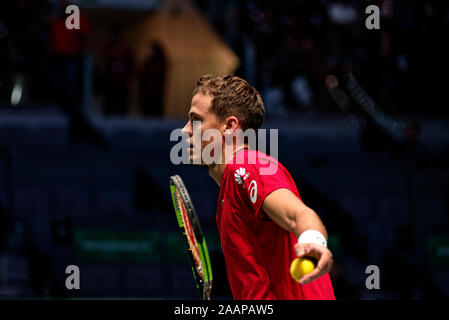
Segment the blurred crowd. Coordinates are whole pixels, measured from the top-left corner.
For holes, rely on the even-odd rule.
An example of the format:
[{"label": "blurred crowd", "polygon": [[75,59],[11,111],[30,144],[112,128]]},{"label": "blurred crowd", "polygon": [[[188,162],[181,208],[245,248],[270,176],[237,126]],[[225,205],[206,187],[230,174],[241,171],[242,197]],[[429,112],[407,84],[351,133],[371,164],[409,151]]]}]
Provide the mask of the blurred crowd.
[{"label": "blurred crowd", "polygon": [[[292,112],[311,113],[340,111],[327,94],[324,78],[330,74],[341,76],[348,72],[353,72],[382,109],[393,115],[414,115],[445,116],[449,113],[442,103],[445,94],[443,78],[449,71],[448,53],[449,47],[445,36],[449,30],[449,6],[446,1],[364,0],[328,0],[234,1],[198,0],[195,3],[242,60],[236,74],[245,77],[263,93],[268,115],[284,115]],[[17,104],[22,101],[63,103],[70,99],[78,104],[82,100],[83,72],[83,59],[88,49],[86,44],[90,33],[89,20],[81,13],[81,28],[75,32],[64,27],[68,1],[32,0],[5,0],[0,3],[0,103]],[[121,37],[123,26],[113,27],[95,66],[95,91],[102,99],[102,114],[123,116],[129,113],[130,85],[133,81],[138,83],[137,101],[143,116],[162,116],[164,82],[167,59],[161,46],[157,44],[149,44],[147,61],[141,66],[136,66],[134,54]],[[367,30],[365,8],[372,4],[378,5],[381,14],[380,30]]]},{"label": "blurred crowd", "polygon": [[[242,59],[242,66],[238,72],[250,78],[263,93],[268,111],[276,114],[289,111],[310,112],[335,112],[339,109],[329,98],[324,85],[324,78],[330,74],[340,75],[346,70],[352,71],[381,108],[389,113],[398,115],[411,114],[433,116],[449,115],[444,105],[444,77],[449,71],[448,53],[449,5],[448,1],[362,0],[334,0],[226,1],[205,1],[200,3],[220,33]],[[365,26],[366,15],[365,8],[373,3],[380,8],[380,30],[368,30]]]},{"label": "blurred crowd", "polygon": [[[241,63],[235,74],[243,77],[258,88],[264,99],[267,117],[290,117],[301,114],[336,114],[355,115],[363,120],[364,140],[369,144],[380,137],[390,140],[388,130],[356,106],[343,110],[329,95],[329,77],[340,83],[349,75],[354,77],[372,98],[381,112],[392,119],[404,119],[400,140],[416,140],[419,134],[419,116],[448,117],[449,111],[445,106],[444,76],[449,73],[449,46],[446,37],[449,30],[449,4],[444,1],[367,0],[359,1],[347,0],[237,1],[197,0],[194,3],[211,23],[223,39],[239,56]],[[169,61],[162,45],[155,42],[148,43],[142,62],[137,63],[137,53],[131,49],[126,38],[127,25],[118,23],[107,27],[106,35],[93,53],[92,45],[89,41],[94,26],[81,9],[80,30],[69,30],[64,26],[68,15],[65,11],[70,2],[66,0],[5,0],[0,3],[0,106],[40,103],[54,103],[67,113],[71,120],[70,135],[77,141],[85,135],[103,145],[103,140],[89,122],[87,113],[95,109],[105,116],[127,117],[134,114],[143,117],[159,117],[163,115],[164,89]],[[380,30],[368,30],[365,25],[367,5],[376,4],[380,11]],[[91,96],[86,98],[86,93],[89,89]],[[93,62],[90,70],[87,61]],[[392,149],[398,148],[393,141]]]},{"label": "blurred crowd", "polygon": [[[166,76],[166,72],[168,61],[162,45],[155,41],[149,41],[146,45],[143,62],[139,64],[136,63],[135,54],[125,40],[123,35],[124,33],[122,25],[114,25],[110,31],[110,37],[102,47],[97,60],[99,60],[95,67],[95,94],[103,98],[102,109],[105,116],[128,116],[134,99],[137,103],[140,115],[146,117],[159,117],[163,115],[163,103],[164,87]],[[138,89],[133,91],[134,88]]]},{"label": "blurred crowd", "polygon": [[[66,20],[72,12],[66,13],[66,9],[71,3],[65,0],[6,0],[0,2],[0,105],[23,105],[41,103],[55,103],[72,117],[85,118],[84,101],[86,76],[85,76],[87,56],[92,53],[89,42],[93,27],[86,14],[80,9],[80,29],[66,29]],[[141,65],[135,64],[135,54],[128,46],[123,36],[123,25],[115,25],[110,28],[108,36],[101,45],[103,49],[94,56],[93,77],[95,93],[101,97],[101,111],[106,116],[124,116],[130,113],[131,86],[134,81],[138,84],[136,93],[141,116],[162,116],[162,101],[166,62],[165,54],[162,47],[157,43],[149,43],[146,57]]]}]

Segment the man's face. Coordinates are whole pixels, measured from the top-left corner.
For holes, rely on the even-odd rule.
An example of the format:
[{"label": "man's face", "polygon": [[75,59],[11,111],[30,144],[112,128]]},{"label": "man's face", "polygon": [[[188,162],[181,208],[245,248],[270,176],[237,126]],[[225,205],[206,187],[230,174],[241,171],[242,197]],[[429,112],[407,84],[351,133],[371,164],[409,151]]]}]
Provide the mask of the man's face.
[{"label": "man's face", "polygon": [[[188,141],[190,145],[190,162],[195,164],[194,160],[198,161],[198,156],[201,157],[203,151],[206,146],[213,142],[217,143],[222,141],[214,141],[213,137],[207,141],[202,141],[201,137],[202,137],[205,130],[212,129],[218,130],[218,132],[222,133],[225,127],[224,121],[220,122],[216,115],[209,111],[213,97],[199,93],[193,96],[189,113],[189,119],[182,131],[189,135]],[[201,145],[201,154],[195,148],[195,153],[193,147],[194,141],[193,137],[194,129],[194,121],[200,124],[201,126],[196,133],[201,142],[198,141],[196,147]],[[200,163],[203,163],[202,158]]]}]

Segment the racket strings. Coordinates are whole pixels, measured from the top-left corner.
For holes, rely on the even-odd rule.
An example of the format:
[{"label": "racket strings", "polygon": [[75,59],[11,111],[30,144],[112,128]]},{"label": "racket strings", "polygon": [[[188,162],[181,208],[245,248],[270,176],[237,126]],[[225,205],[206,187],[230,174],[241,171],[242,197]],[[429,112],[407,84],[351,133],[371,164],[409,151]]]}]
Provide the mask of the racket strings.
[{"label": "racket strings", "polygon": [[195,267],[202,280],[204,280],[204,271],[202,267],[202,262],[197,243],[195,237],[193,229],[185,207],[179,194],[177,192],[178,204],[182,212],[182,216],[184,227],[184,233],[186,236],[189,247],[188,250],[191,251],[193,257],[195,261],[196,266]]}]

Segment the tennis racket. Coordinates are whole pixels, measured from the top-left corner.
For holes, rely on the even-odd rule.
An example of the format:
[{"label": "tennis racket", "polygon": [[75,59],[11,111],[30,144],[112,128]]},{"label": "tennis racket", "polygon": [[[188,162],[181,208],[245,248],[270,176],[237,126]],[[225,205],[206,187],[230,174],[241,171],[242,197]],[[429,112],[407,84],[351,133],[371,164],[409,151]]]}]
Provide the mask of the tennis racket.
[{"label": "tennis racket", "polygon": [[193,274],[202,300],[210,300],[212,287],[212,273],[208,250],[204,236],[194,207],[183,181],[179,175],[170,176],[170,190],[179,227],[183,236],[184,241],[192,267]]}]

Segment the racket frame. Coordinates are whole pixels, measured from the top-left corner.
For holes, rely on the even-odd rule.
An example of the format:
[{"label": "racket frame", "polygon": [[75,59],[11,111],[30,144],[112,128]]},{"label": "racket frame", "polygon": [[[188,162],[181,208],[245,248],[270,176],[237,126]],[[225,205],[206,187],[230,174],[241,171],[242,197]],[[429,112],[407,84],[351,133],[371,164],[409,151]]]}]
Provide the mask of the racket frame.
[{"label": "racket frame", "polygon": [[[191,265],[195,280],[202,300],[210,300],[212,287],[212,282],[213,278],[210,260],[205,238],[200,225],[199,220],[188,192],[180,176],[178,175],[170,176],[170,190],[177,219],[178,225],[181,231]],[[190,221],[193,233],[194,244],[198,250],[199,258],[200,256],[201,265],[197,266],[194,255],[190,247],[188,236],[185,225],[182,210],[179,206],[177,198],[178,194],[185,209],[187,217]],[[204,276],[204,280],[201,274],[201,270]]]}]

